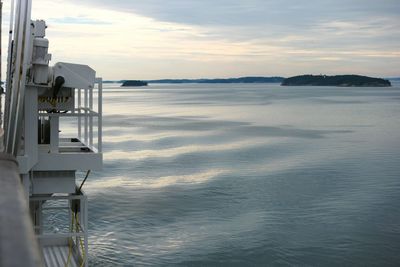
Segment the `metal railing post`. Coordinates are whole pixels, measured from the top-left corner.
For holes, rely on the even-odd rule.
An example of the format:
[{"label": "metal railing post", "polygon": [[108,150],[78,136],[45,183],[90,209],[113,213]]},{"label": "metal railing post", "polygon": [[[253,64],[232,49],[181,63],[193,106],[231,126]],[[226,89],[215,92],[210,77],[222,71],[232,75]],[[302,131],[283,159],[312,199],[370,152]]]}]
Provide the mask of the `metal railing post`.
[{"label": "metal railing post", "polygon": [[85,145],[88,145],[88,89],[84,89],[84,115],[85,113],[84,120],[84,141]]},{"label": "metal railing post", "polygon": [[[10,115],[10,111],[11,91],[11,72],[12,63],[11,65],[12,58],[13,42],[14,22],[15,4],[15,0],[12,0],[11,3],[10,21],[9,24],[9,36],[7,62],[7,68],[6,73],[7,71],[6,80],[6,92],[4,110],[4,118],[3,127],[4,129],[8,129],[8,119]],[[5,134],[5,138],[7,138],[7,134]],[[6,142],[7,139],[3,140]]]},{"label": "metal railing post", "polygon": [[97,78],[98,84],[98,151],[101,152],[102,152],[102,113],[103,115],[102,106],[102,93],[103,95],[102,89],[103,91],[102,82],[102,78]]},{"label": "metal railing post", "polygon": [[77,103],[78,115],[78,139],[81,140],[82,138],[82,132],[81,134],[82,129],[81,112],[81,89],[78,89]]},{"label": "metal railing post", "polygon": [[84,213],[82,217],[83,217],[83,221],[84,229],[83,228],[84,234],[84,241],[85,257],[84,262],[85,260],[85,266],[87,267],[88,265],[88,226],[88,208],[87,197],[86,195],[82,193],[83,194],[84,210],[83,208]]},{"label": "metal railing post", "polygon": [[89,115],[89,146],[92,150],[93,148],[93,114],[94,116],[92,109],[93,111],[93,88],[92,86],[89,90],[89,110],[90,108]]}]

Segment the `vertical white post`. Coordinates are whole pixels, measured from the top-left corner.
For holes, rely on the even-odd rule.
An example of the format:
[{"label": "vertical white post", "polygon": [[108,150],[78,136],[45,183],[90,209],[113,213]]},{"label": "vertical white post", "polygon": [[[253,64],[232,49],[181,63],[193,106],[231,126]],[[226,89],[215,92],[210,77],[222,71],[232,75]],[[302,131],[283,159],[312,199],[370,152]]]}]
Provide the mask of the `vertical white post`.
[{"label": "vertical white post", "polygon": [[[12,81],[9,82],[10,86],[7,90],[10,95],[10,101],[7,121],[6,138],[6,151],[10,153],[14,152],[15,135],[16,126],[15,128],[16,120],[17,102],[18,98],[20,77],[20,69],[22,64],[21,60],[22,48],[22,42],[23,32],[21,28],[23,25],[24,18],[22,15],[25,11],[25,6],[23,1],[18,1],[15,14],[16,21],[13,34],[14,36],[13,41],[11,63],[10,70],[15,67],[15,69]],[[11,78],[11,72],[9,76]]]},{"label": "vertical white post", "polygon": [[89,146],[92,150],[93,146],[93,87],[91,87],[89,93]]},{"label": "vertical white post", "polygon": [[[21,43],[23,46],[23,56],[21,59],[21,71],[18,82],[18,95],[16,113],[16,124],[14,128],[14,137],[13,148],[12,150],[14,155],[17,155],[19,148],[20,141],[21,137],[22,127],[21,123],[23,118],[23,112],[25,96],[26,75],[31,59],[32,55],[31,46],[32,42],[31,41],[31,0],[26,0],[26,7],[23,18],[23,29],[25,30],[23,39]],[[30,130],[25,129],[26,133]]]},{"label": "vertical white post", "polygon": [[50,152],[53,153],[58,153],[59,151],[59,117],[57,116],[50,116]]},{"label": "vertical white post", "polygon": [[81,128],[82,130],[81,121],[81,89],[78,89],[77,105],[78,113],[78,138],[81,142],[82,137]]},{"label": "vertical white post", "polygon": [[84,120],[84,141],[85,145],[88,145],[88,105],[88,89],[84,89],[84,115],[85,113]]},{"label": "vertical white post", "polygon": [[[7,66],[6,85],[6,93],[5,100],[3,128],[8,130],[8,119],[10,115],[10,109],[11,93],[12,95],[11,88],[11,77],[12,69],[11,71],[12,64],[13,40],[14,24],[15,2],[16,1],[12,0],[11,5],[10,19],[9,26],[9,34],[8,39],[9,37],[8,46]],[[7,134],[5,134],[6,139],[7,138]],[[7,139],[3,140],[7,142]]]},{"label": "vertical white post", "polygon": [[[68,203],[68,210],[69,226],[69,233],[72,233],[73,232],[72,225],[72,202],[69,198]],[[70,243],[70,240],[69,241]]]},{"label": "vertical white post", "polygon": [[25,149],[24,154],[29,157],[29,168],[32,168],[38,161],[38,149],[37,145],[38,141],[38,112],[37,93],[37,89],[27,86],[25,97],[24,110],[24,128],[26,129],[24,137],[25,146],[24,147]]},{"label": "vertical white post", "polygon": [[39,230],[38,234],[42,234],[43,232],[43,201],[39,200],[41,201],[36,202],[38,203],[37,215]]},{"label": "vertical white post", "polygon": [[98,152],[102,152],[102,88],[102,78],[99,78],[97,79],[98,83]]},{"label": "vertical white post", "polygon": [[83,266],[87,267],[88,265],[88,209],[87,197],[82,191],[84,205],[83,206],[84,210],[83,208],[84,213],[82,217],[83,217],[83,224],[81,224],[85,226],[83,228],[84,234],[84,241],[85,257],[84,262],[85,260],[85,265]]},{"label": "vertical white post", "polygon": [[[1,47],[2,41],[2,12],[3,2],[0,0],[0,81],[2,81],[2,51]],[[1,96],[2,92],[0,92],[0,113],[1,111],[1,100],[2,102]],[[0,118],[0,129],[2,125],[2,120]]]},{"label": "vertical white post", "polygon": [[[0,88],[0,152],[3,152],[4,148],[3,147],[3,137],[4,133],[2,127],[3,124],[2,119],[2,99],[3,89],[4,88]],[[0,1],[0,82],[2,77],[1,73],[2,71],[1,65],[2,67],[2,52],[1,48],[2,40],[2,8],[3,4],[1,0]],[[1,84],[0,86],[1,87]]]}]

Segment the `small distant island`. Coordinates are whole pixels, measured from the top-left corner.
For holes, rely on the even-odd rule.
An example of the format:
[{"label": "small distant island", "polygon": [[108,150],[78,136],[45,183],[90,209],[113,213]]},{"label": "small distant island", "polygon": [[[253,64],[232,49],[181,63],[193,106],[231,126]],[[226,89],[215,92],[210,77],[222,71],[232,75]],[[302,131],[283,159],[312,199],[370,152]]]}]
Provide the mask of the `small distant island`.
[{"label": "small distant island", "polygon": [[357,75],[338,75],[334,76],[320,75],[303,75],[299,76],[295,76],[283,80],[281,84],[283,86],[327,86],[350,87],[390,87],[391,85],[390,81],[383,79]]},{"label": "small distant island", "polygon": [[149,84],[145,81],[135,80],[126,80],[125,82],[124,80],[121,86],[124,87],[135,87],[146,86]]}]

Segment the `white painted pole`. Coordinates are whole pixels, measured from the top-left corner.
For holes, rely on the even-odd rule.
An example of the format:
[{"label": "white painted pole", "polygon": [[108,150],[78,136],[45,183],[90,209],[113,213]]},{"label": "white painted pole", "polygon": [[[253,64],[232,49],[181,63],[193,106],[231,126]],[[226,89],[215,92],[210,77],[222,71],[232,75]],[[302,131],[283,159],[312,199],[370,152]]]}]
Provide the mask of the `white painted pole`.
[{"label": "white painted pole", "polygon": [[84,89],[84,115],[85,113],[84,120],[84,141],[85,145],[88,145],[88,105],[88,89]]},{"label": "white painted pole", "polygon": [[89,146],[92,150],[93,148],[93,87],[91,87],[89,93],[89,128]]},{"label": "white painted pole", "polygon": [[[12,63],[13,38],[14,24],[15,2],[16,1],[12,0],[11,3],[10,21],[9,24],[9,34],[8,51],[7,60],[6,81],[6,95],[5,100],[4,115],[4,119],[3,126],[4,124],[4,129],[8,129],[8,120],[10,112],[11,90],[11,73],[12,73],[11,69]],[[7,142],[7,139],[4,140]],[[7,138],[7,133],[6,136]]]},{"label": "white painted pole", "polygon": [[78,105],[77,103],[78,111],[78,138],[81,142],[82,136],[81,129],[82,127],[81,122],[82,124],[81,117],[81,89],[78,89],[78,95],[77,99]]},{"label": "white painted pole", "polygon": [[[9,69],[7,85],[7,93],[9,96],[9,100],[7,113],[7,117],[6,140],[5,148],[7,153],[12,153],[12,144],[14,141],[12,136],[15,120],[16,107],[17,97],[17,93],[18,93],[16,84],[19,79],[19,72],[21,48],[20,41],[19,41],[22,37],[22,31],[20,30],[21,22],[21,6],[23,3],[18,0],[15,13],[15,24],[13,27],[12,36],[13,34],[12,43],[9,49],[9,57],[10,55],[9,64],[10,64]],[[14,68],[14,71],[11,69]],[[13,23],[9,24],[12,25]]]},{"label": "white painted pole", "polygon": [[98,152],[101,153],[102,151],[102,112],[103,114],[102,107],[102,96],[103,94],[102,89],[103,91],[102,82],[102,78],[99,78],[97,79],[98,83]]},{"label": "white painted pole", "polygon": [[[2,100],[3,88],[0,83],[0,85],[0,126],[0,152],[3,152],[3,138],[4,132],[2,128],[3,123],[2,120]],[[2,81],[2,74],[1,76],[2,68],[1,69],[2,62],[2,52],[1,48],[2,40],[2,8],[3,4],[1,0],[0,2],[0,82]]]},{"label": "white painted pole", "polygon": [[84,251],[85,256],[84,261],[84,266],[87,267],[88,265],[88,251],[89,253],[88,246],[88,200],[86,195],[82,192],[83,198],[83,209],[84,213],[82,217],[83,217],[83,223],[80,224],[84,226],[83,228],[85,229],[81,229],[84,231],[84,245],[85,253]]},{"label": "white painted pole", "polygon": [[50,152],[53,153],[58,153],[59,151],[59,117],[57,116],[51,116],[50,119]]},{"label": "white painted pole", "polygon": [[[32,55],[31,44],[32,44],[31,37],[32,39],[31,30],[31,0],[26,0],[26,9],[24,15],[24,31],[25,35],[23,41],[23,57],[21,63],[21,74],[19,82],[19,90],[17,106],[16,121],[17,123],[15,129],[15,140],[13,143],[13,154],[17,155],[19,148],[21,139],[22,125],[21,123],[23,118],[24,104],[25,100],[26,80],[27,72],[30,64],[31,64]],[[29,129],[25,129],[28,134]]]}]

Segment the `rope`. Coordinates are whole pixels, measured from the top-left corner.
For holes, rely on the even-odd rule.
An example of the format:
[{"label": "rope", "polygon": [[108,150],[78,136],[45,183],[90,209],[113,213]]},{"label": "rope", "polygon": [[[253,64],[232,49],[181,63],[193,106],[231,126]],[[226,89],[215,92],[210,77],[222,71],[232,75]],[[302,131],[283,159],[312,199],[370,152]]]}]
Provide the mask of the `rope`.
[{"label": "rope", "polygon": [[[82,239],[79,235],[78,239],[79,237],[79,242],[81,247],[82,255],[83,253],[82,258],[82,262],[80,266],[82,267],[84,266],[86,254],[84,248]],[[82,229],[79,222],[78,213],[75,213],[76,227],[76,231],[78,232],[80,227]]]},{"label": "rope", "polygon": [[[78,233],[81,228],[79,221],[78,213],[76,212],[75,211],[72,217],[71,227],[73,230],[75,226],[75,232]],[[83,267],[85,263],[85,259],[86,255],[84,248],[83,242],[81,237],[79,235],[79,241],[82,254],[82,261],[80,267]],[[67,262],[66,261],[65,267],[67,267],[70,263],[72,252],[72,241],[73,240],[69,239],[69,252]]]},{"label": "rope", "polygon": [[[77,208],[76,207],[72,217],[71,226],[73,232],[75,227],[75,233],[77,233],[81,230],[83,230],[79,222],[79,220]],[[82,261],[80,267],[83,267],[85,264],[85,259],[86,255],[82,239],[79,235],[79,241],[82,254]],[[69,252],[67,261],[64,267],[68,267],[69,264],[71,259],[72,251],[72,241],[73,240],[69,239]],[[82,188],[88,177],[91,171],[92,170],[88,170],[85,177],[77,191],[79,193],[80,193]]]},{"label": "rope", "polygon": [[82,188],[88,177],[91,171],[92,170],[88,170],[85,177],[80,186],[78,190],[78,193],[80,193]]},{"label": "rope", "polygon": [[[69,265],[71,257],[72,251],[72,241],[70,237],[68,241],[69,243],[69,251],[67,261],[65,265],[65,267],[67,267]],[[74,226],[74,216],[72,216],[71,227],[72,230]]]}]

